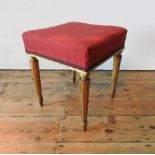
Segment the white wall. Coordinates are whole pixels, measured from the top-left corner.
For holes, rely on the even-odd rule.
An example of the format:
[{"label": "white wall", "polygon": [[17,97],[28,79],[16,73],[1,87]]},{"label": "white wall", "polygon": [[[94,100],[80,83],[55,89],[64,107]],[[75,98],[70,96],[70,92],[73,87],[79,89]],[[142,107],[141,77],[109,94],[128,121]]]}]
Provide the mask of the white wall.
[{"label": "white wall", "polygon": [[[100,24],[107,24],[124,26],[128,29],[128,33],[126,45],[126,50],[124,51],[123,58],[122,69],[136,70],[134,69],[142,70],[146,69],[151,70],[155,70],[155,0],[0,0],[0,69],[25,69],[29,68],[28,58],[24,51],[24,48],[21,36],[22,32],[30,29],[34,29],[38,28],[47,27],[69,21],[77,21]],[[40,62],[41,68],[48,69],[59,69],[58,65],[41,60]],[[108,62],[101,66],[100,68],[105,69],[111,69],[112,62],[108,60]]]}]

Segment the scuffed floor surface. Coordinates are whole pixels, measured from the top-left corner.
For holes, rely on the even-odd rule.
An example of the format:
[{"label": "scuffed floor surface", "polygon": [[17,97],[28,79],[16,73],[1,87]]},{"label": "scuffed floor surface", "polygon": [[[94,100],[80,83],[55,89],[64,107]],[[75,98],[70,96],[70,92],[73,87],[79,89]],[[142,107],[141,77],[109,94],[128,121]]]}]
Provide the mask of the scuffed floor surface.
[{"label": "scuffed floor surface", "polygon": [[84,133],[81,131],[80,120],[79,84],[78,78],[75,85],[72,82],[72,72],[68,71],[41,71],[42,88],[44,99],[44,107],[40,108],[35,91],[34,85],[30,71],[0,71],[0,153],[155,153],[155,71],[124,71],[120,72],[116,95],[114,99],[111,99],[111,71],[94,71],[91,76],[90,98],[88,122],[88,131]]}]

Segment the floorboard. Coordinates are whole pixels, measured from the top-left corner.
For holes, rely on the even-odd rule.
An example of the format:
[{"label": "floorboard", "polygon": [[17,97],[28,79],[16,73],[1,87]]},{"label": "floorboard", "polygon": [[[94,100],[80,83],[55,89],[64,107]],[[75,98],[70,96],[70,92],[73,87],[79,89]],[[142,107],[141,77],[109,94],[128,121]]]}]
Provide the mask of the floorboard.
[{"label": "floorboard", "polygon": [[75,84],[72,83],[72,71],[41,71],[41,75],[44,100],[44,107],[40,108],[35,91],[32,75],[30,71],[14,71],[0,70],[0,153],[155,153],[155,71],[121,71],[119,77],[116,95],[114,99],[111,98],[111,71],[94,71],[91,76],[90,97],[88,123],[88,131],[84,133],[81,131],[80,120],[79,82],[78,77]]},{"label": "floorboard", "polygon": [[66,154],[101,154],[118,154],[132,153],[150,153],[154,152],[155,148],[155,144],[153,143],[118,143],[61,143],[58,145],[57,152],[57,153]]}]

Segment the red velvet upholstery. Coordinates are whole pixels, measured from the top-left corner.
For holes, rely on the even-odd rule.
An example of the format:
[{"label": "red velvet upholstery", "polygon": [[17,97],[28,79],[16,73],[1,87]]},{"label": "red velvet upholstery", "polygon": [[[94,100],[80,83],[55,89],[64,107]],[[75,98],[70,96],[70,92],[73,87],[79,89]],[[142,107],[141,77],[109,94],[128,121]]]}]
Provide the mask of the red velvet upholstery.
[{"label": "red velvet upholstery", "polygon": [[56,61],[87,71],[92,67],[96,65],[100,62],[109,57],[113,54],[118,50],[124,47],[125,40],[127,32],[127,30],[123,28],[119,27],[111,26],[105,26],[88,24],[75,22],[71,22],[60,25],[43,29],[35,30],[30,31],[23,33],[23,38],[25,46],[27,53],[38,55]]}]

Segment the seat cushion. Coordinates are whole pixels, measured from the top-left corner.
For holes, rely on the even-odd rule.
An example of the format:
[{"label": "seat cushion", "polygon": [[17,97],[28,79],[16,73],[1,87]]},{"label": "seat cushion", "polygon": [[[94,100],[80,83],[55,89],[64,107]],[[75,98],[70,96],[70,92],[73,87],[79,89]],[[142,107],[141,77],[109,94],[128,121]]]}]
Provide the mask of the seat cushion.
[{"label": "seat cushion", "polygon": [[111,26],[94,25],[90,24],[74,22],[70,22],[64,24],[43,29],[35,30],[28,31],[23,33],[23,38],[25,46],[27,53],[36,55],[44,57],[58,62],[64,64],[86,71],[88,71],[93,67],[94,67],[112,55],[118,50],[124,47],[125,40],[127,32],[127,30],[121,27]]}]

